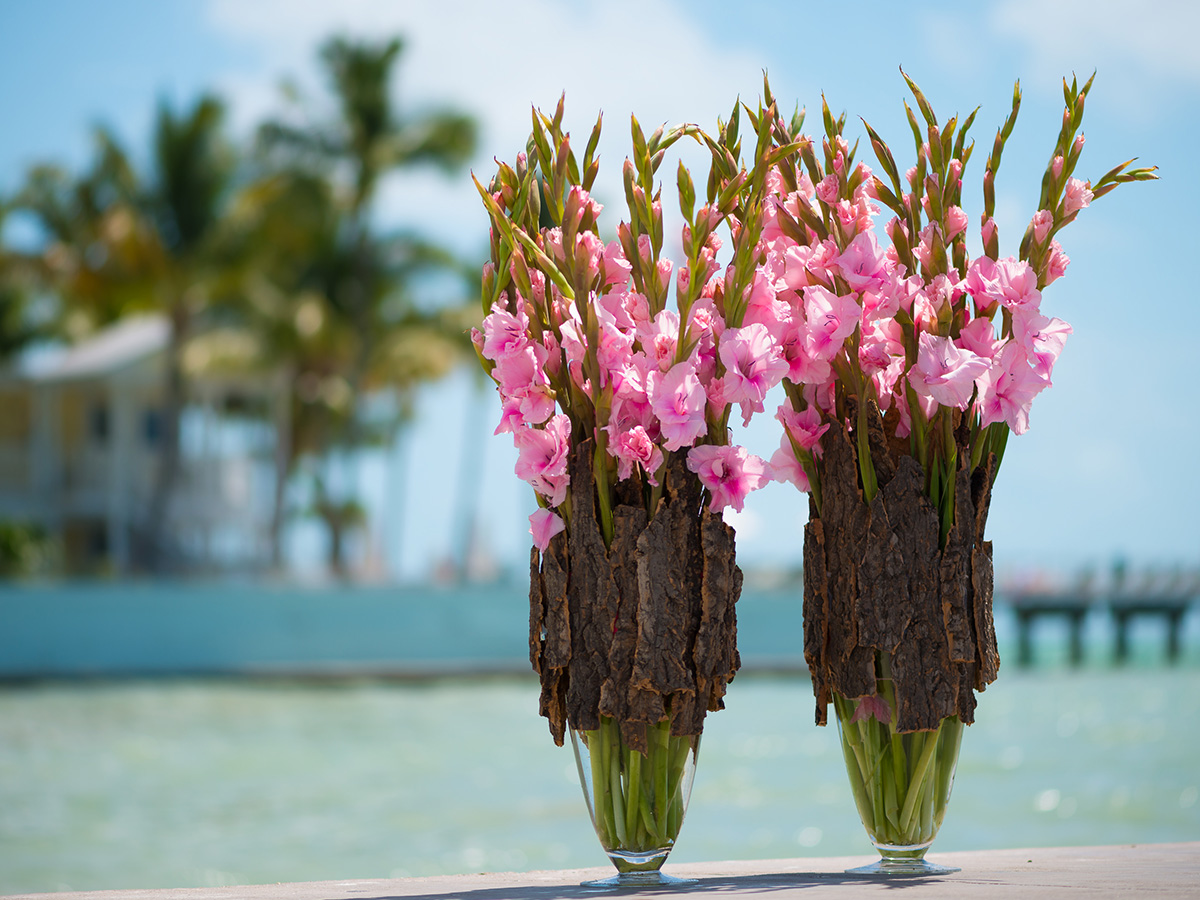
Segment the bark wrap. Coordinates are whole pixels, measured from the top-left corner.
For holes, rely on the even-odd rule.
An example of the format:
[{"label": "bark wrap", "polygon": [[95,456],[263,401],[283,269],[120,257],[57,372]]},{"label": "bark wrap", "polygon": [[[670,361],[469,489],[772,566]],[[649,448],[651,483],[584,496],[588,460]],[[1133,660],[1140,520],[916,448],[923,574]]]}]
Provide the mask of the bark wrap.
[{"label": "bark wrap", "polygon": [[834,424],[823,438],[821,515],[811,514],[804,538],[804,605],[805,658],[812,675],[818,725],[825,725],[832,691],[852,699],[876,694],[876,651],[891,653],[899,732],[934,730],[945,716],[957,715],[964,724],[974,722],[975,692],[995,680],[999,667],[992,613],[992,547],[982,538],[990,499],[992,460],[972,473],[960,468],[955,485],[955,520],[944,549],[939,549],[939,514],[924,493],[925,475],[919,463],[909,455],[890,456],[876,412],[870,440],[880,489],[870,504],[865,503],[859,483],[856,449],[845,429]]},{"label": "bark wrap", "polygon": [[703,491],[697,477],[686,469],[681,453],[671,456],[663,476],[664,494],[651,520],[636,495],[621,503],[621,484],[614,509],[614,540],[606,549],[597,518],[592,461],[595,446],[590,440],[573,448],[570,463],[571,524],[569,530],[554,537],[544,553],[532,549],[530,572],[530,660],[541,681],[540,713],[547,717],[555,743],[562,745],[567,724],[580,729],[596,729],[603,715],[617,720],[628,745],[646,752],[646,726],[669,718],[673,735],[700,735],[706,713],[723,708],[723,695],[740,664],[736,643],[736,605],[743,578],[736,564],[734,530],[703,506]]}]

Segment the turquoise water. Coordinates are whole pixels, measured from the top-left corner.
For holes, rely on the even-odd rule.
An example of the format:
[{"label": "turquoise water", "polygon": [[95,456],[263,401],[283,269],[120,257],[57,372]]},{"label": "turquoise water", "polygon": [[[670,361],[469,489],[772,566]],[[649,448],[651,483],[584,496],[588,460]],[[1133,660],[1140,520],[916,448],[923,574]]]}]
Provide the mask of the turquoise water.
[{"label": "turquoise water", "polygon": [[[0,688],[0,893],[53,890],[188,886],[605,865],[586,815],[570,750],[554,746],[536,710],[537,686],[528,678],[415,683],[369,681],[175,680],[52,682]],[[1200,828],[1200,666],[1006,670],[980,698],[978,721],[965,734],[958,777],[936,850],[1197,840]],[[727,710],[709,717],[692,804],[673,858],[677,861],[870,853],[855,814],[833,729],[813,727],[810,685],[804,677],[741,677],[731,685]]]}]

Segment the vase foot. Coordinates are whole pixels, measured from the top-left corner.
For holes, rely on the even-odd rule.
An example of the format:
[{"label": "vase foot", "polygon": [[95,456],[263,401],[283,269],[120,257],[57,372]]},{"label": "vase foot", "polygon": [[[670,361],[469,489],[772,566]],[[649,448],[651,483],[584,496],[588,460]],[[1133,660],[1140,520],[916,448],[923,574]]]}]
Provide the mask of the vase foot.
[{"label": "vase foot", "polygon": [[945,866],[929,862],[923,859],[915,858],[911,859],[882,859],[868,865],[845,870],[846,874],[873,877],[908,876],[932,876],[949,874],[962,871],[959,867]]},{"label": "vase foot", "polygon": [[581,882],[581,886],[597,890],[606,890],[626,888],[665,887],[671,887],[693,885],[697,883],[697,879],[680,878],[665,874],[660,871],[650,871],[646,872],[625,872],[603,879]]}]

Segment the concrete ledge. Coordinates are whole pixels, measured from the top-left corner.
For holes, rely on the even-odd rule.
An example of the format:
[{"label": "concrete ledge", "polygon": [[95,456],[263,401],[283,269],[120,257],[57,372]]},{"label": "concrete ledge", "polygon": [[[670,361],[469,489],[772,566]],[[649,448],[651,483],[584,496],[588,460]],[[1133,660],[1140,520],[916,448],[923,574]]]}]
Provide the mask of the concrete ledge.
[{"label": "concrete ledge", "polygon": [[[846,875],[844,869],[872,861],[871,856],[667,865],[666,871],[677,876],[698,878],[698,883],[688,887],[618,892],[623,897],[705,894],[735,897],[801,898],[805,899],[877,897],[895,889],[913,889],[912,897],[975,898],[1128,898],[1144,894],[1153,900],[1200,897],[1200,842],[1190,843],[932,853],[933,861],[961,867],[962,872],[941,877],[878,880]],[[0,900],[37,897],[58,900],[284,900],[392,900],[397,897],[424,900],[544,900],[604,896],[579,885],[582,880],[609,877],[611,868],[541,872],[485,874],[399,879],[357,880],[229,887],[14,895]]]}]

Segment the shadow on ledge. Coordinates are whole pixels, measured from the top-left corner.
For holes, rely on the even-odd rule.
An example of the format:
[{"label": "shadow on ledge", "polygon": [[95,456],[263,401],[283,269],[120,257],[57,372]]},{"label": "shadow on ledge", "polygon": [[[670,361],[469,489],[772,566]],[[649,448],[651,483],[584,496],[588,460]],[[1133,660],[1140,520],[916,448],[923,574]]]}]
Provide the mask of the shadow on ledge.
[{"label": "shadow on ledge", "polygon": [[626,888],[591,888],[581,885],[509,886],[406,895],[380,895],[363,900],[445,900],[452,897],[456,900],[565,900],[572,898],[595,898],[607,895],[625,897],[655,894],[670,895],[716,894],[756,895],[822,886],[864,884],[894,889],[927,886],[945,878],[915,877],[878,878],[837,873],[808,873],[798,872],[747,876],[724,876],[700,878],[693,885],[633,886]]}]

